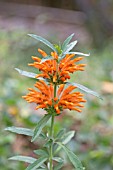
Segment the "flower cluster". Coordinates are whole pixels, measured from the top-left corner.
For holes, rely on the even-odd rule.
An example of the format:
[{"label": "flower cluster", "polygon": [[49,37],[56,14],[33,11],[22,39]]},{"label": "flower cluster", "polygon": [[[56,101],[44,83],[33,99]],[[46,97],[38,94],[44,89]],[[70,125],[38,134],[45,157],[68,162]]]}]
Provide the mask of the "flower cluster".
[{"label": "flower cluster", "polygon": [[[59,57],[57,53],[55,52],[51,52],[51,55],[53,59],[48,60],[44,62],[41,62],[41,59],[38,57],[36,57],[32,56],[32,58],[35,62],[27,65],[32,66],[39,69],[42,73],[37,75],[36,78],[41,77],[48,79],[51,82],[57,82],[57,84],[61,84],[67,80],[68,79],[70,79],[70,75],[69,74],[74,72],[77,71],[84,71],[84,68],[85,64],[77,64],[75,63],[83,59],[83,57],[72,58],[76,55],[74,54],[68,54],[60,61],[59,62]],[[43,50],[39,49],[38,50],[38,51],[42,56],[46,58],[48,56]]]},{"label": "flower cluster", "polygon": [[71,92],[77,88],[73,85],[69,85],[66,89],[65,84],[67,79],[71,79],[69,74],[74,72],[77,71],[83,71],[84,69],[85,64],[75,64],[79,61],[83,59],[83,57],[80,57],[74,58],[75,54],[66,54],[66,56],[62,59],[61,60],[56,52],[51,52],[51,57],[53,58],[49,59],[47,57],[49,56],[43,50],[39,49],[38,50],[38,51],[42,56],[46,60],[42,63],[41,58],[32,56],[33,61],[35,62],[27,65],[32,66],[38,69],[42,72],[41,74],[37,74],[36,76],[37,80],[40,77],[45,78],[48,82],[48,84],[44,83],[46,82],[42,80],[37,81],[35,85],[34,86],[39,90],[37,90],[30,88],[27,90],[31,91],[25,96],[22,97],[29,102],[33,102],[37,104],[36,109],[42,108],[46,110],[50,114],[54,113],[56,114],[60,114],[63,109],[75,110],[76,111],[81,112],[80,108],[78,107],[83,107],[82,102],[86,102],[87,101],[83,99],[83,95],[79,92]]},{"label": "flower cluster", "polygon": [[32,102],[36,103],[39,106],[36,106],[36,109],[43,108],[48,111],[50,110],[54,112],[54,109],[58,115],[59,113],[60,115],[60,111],[62,111],[64,109],[76,110],[76,111],[80,112],[82,111],[78,108],[76,107],[83,107],[83,105],[79,103],[81,102],[85,102],[86,101],[82,98],[83,96],[84,95],[79,92],[76,92],[70,93],[77,87],[70,85],[68,88],[64,89],[65,84],[59,85],[58,91],[57,89],[56,97],[54,97],[54,86],[52,84],[48,85],[43,81],[41,80],[38,82],[36,82],[35,87],[40,91],[37,91],[31,88],[27,89],[31,92],[24,96],[22,97],[27,100],[27,101],[31,103]]}]

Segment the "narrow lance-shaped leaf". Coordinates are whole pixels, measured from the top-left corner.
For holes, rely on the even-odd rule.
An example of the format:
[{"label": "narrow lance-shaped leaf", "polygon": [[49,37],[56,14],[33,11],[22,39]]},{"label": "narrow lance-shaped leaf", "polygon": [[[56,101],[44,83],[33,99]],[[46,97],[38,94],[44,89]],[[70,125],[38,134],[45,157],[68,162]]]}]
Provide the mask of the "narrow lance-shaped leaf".
[{"label": "narrow lance-shaped leaf", "polygon": [[34,134],[32,138],[31,142],[35,141],[35,140],[39,135],[41,133],[42,129],[46,124],[50,118],[52,116],[50,114],[46,114],[38,123],[34,131]]},{"label": "narrow lance-shaped leaf", "polygon": [[29,136],[33,136],[33,130],[25,128],[17,127],[11,126],[13,127],[9,127],[5,128],[5,130],[15,133],[24,135]]},{"label": "narrow lance-shaped leaf", "polygon": [[41,166],[47,159],[46,157],[40,157],[40,158],[31,164],[25,169],[27,170],[35,170]]},{"label": "narrow lance-shaped leaf", "polygon": [[84,56],[90,56],[90,52],[89,54],[87,54],[80,52],[68,52],[64,54],[72,54]]},{"label": "narrow lance-shaped leaf", "polygon": [[24,71],[17,68],[14,69],[17,70],[21,75],[32,78],[35,78],[37,74],[30,72]]},{"label": "narrow lance-shaped leaf", "polygon": [[75,154],[64,145],[63,145],[60,143],[58,143],[64,150],[66,153],[71,162],[76,169],[77,170],[83,170],[84,169],[81,162]]},{"label": "narrow lance-shaped leaf", "polygon": [[64,57],[65,59],[66,54],[73,54],[83,56],[89,56],[90,54],[91,53],[87,54],[79,52],[63,52],[65,53],[61,56],[59,61],[63,59]]},{"label": "narrow lance-shaped leaf", "polygon": [[37,149],[39,150],[34,150],[34,153],[41,156],[45,155],[48,156],[48,155],[47,151],[42,149]]},{"label": "narrow lance-shaped leaf", "polygon": [[67,38],[63,43],[62,46],[62,50],[65,51],[67,47],[67,46],[71,40],[74,35],[74,33],[72,34],[68,37]]},{"label": "narrow lance-shaped leaf", "polygon": [[22,75],[30,78],[34,78],[38,80],[43,80],[47,82],[47,79],[41,78],[43,77],[35,78],[37,74],[30,72],[24,71],[17,68],[14,69],[16,70]]},{"label": "narrow lance-shaped leaf", "polygon": [[[60,140],[59,141],[63,144],[67,144],[72,138],[73,136],[74,138],[75,131],[70,131],[66,133],[60,138]],[[54,147],[55,153],[59,152],[61,148],[61,146],[58,146],[57,143]]]},{"label": "narrow lance-shaped leaf", "polygon": [[56,136],[56,139],[60,139],[64,134],[65,133],[65,129],[61,129]]},{"label": "narrow lance-shaped leaf", "polygon": [[28,35],[37,40],[40,41],[52,49],[52,50],[57,52],[53,45],[47,40],[40,36],[39,36],[32,34],[28,34]]},{"label": "narrow lance-shaped leaf", "polygon": [[80,84],[76,83],[67,82],[66,84],[69,85],[67,84],[75,86],[81,90],[95,96],[101,99],[103,98],[96,92],[95,92],[88,88]]},{"label": "narrow lance-shaped leaf", "polygon": [[63,144],[66,144],[74,137],[75,131],[70,131],[65,134],[64,135],[62,139],[61,140]]},{"label": "narrow lance-shaped leaf", "polygon": [[9,160],[13,160],[20,161],[28,163],[30,163],[30,164],[35,162],[37,159],[31,157],[25,156],[14,156],[10,158],[9,159]]},{"label": "narrow lance-shaped leaf", "polygon": [[74,47],[77,43],[77,39],[76,41],[74,41],[69,44],[68,43],[66,50],[62,53],[66,54],[67,53],[74,48]]}]

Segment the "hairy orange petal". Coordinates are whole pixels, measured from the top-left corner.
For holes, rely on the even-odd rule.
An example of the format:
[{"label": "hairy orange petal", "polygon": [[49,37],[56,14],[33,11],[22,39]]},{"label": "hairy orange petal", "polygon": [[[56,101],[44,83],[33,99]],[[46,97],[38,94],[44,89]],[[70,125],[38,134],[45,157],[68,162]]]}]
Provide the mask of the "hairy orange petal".
[{"label": "hairy orange petal", "polygon": [[54,95],[54,89],[52,84],[50,84],[49,89],[49,94],[52,99]]},{"label": "hairy orange petal", "polygon": [[35,61],[40,62],[42,60],[38,57],[32,56],[32,59]]},{"label": "hairy orange petal", "polygon": [[58,98],[62,92],[64,88],[64,84],[61,84],[58,89],[57,94]]},{"label": "hairy orange petal", "polygon": [[38,49],[38,52],[44,57],[48,56],[47,55],[46,52],[40,49]]},{"label": "hairy orange petal", "polygon": [[66,95],[70,93],[70,92],[76,88],[77,87],[71,85],[63,91],[61,98]]}]

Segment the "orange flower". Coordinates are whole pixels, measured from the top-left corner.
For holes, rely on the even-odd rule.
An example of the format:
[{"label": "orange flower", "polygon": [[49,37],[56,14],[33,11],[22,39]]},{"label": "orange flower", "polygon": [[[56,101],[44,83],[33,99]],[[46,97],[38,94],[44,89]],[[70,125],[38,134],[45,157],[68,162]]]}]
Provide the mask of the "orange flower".
[{"label": "orange flower", "polygon": [[82,98],[83,96],[84,95],[79,92],[75,92],[71,93],[76,87],[75,87],[71,85],[65,89],[64,88],[64,84],[61,84],[57,90],[57,93],[55,98],[54,95],[54,86],[52,84],[48,85],[43,81],[41,79],[38,83],[37,81],[35,85],[34,86],[40,91],[37,91],[31,88],[28,89],[30,92],[25,96],[22,97],[29,102],[33,102],[37,104],[36,109],[43,108],[49,113],[52,114],[56,112],[58,115],[64,109],[75,110],[79,112],[81,112],[81,110],[77,107],[83,107],[83,105],[79,103],[83,102],[87,102]]},{"label": "orange flower", "polygon": [[83,57],[78,57],[73,59],[73,57],[76,55],[74,54],[68,54],[60,61],[59,66],[59,75],[61,80],[64,81],[67,79],[70,79],[69,73],[72,73],[76,71],[84,71],[84,68],[85,64],[77,64],[79,65],[75,64],[75,63],[83,59]]},{"label": "orange flower", "polygon": [[[74,72],[77,71],[83,71],[84,69],[85,64],[74,64],[77,62],[83,59],[83,57],[78,57],[73,59],[73,56],[74,58],[75,54],[67,54],[60,62],[58,56],[56,52],[51,52],[51,57],[52,55],[53,59],[46,60],[43,62],[40,61],[42,60],[38,57],[36,57],[32,56],[32,58],[35,62],[31,64],[27,64],[30,66],[32,66],[39,69],[42,73],[37,75],[36,78],[40,77],[47,78],[49,81],[50,82],[54,83],[57,82],[57,84],[61,84],[67,80],[68,79],[70,79],[70,75],[69,74]],[[46,58],[47,54],[43,51],[44,50],[38,49],[38,51],[42,56],[42,57]]]},{"label": "orange flower", "polygon": [[79,103],[84,102],[85,102],[87,101],[83,99],[83,94],[82,94],[79,92],[75,92],[71,93],[75,88],[76,90],[76,87],[71,85],[69,86],[64,90],[62,89],[64,89],[64,85],[60,85],[60,86],[57,92],[57,96],[59,97],[58,101],[56,105],[54,105],[54,107],[58,115],[60,112],[60,108],[63,109],[75,110],[76,111],[81,112],[81,110],[77,107],[85,107],[81,104]]},{"label": "orange flower", "polygon": [[[39,69],[42,73],[37,75],[36,78],[41,77],[49,79],[51,82],[56,82],[57,80],[56,70],[57,72],[56,68],[57,70],[57,61],[56,61],[58,58],[58,56],[56,52],[51,52],[51,56],[54,58],[41,63],[41,59],[38,57],[31,56],[33,57],[32,58],[35,62],[27,65],[32,66]],[[44,57],[48,56],[47,55],[43,50],[39,49],[38,48],[38,52]]]},{"label": "orange flower", "polygon": [[38,106],[37,105],[36,109],[43,108],[47,108],[47,107],[52,105],[53,93],[54,93],[53,90],[54,90],[52,85],[50,83],[49,87],[44,81],[40,80],[38,83],[37,81],[35,85],[33,85],[37,88],[38,88],[39,91],[37,91],[31,88],[27,89],[31,92],[29,93],[25,96],[22,96],[24,99],[31,103],[32,102],[36,103]]}]

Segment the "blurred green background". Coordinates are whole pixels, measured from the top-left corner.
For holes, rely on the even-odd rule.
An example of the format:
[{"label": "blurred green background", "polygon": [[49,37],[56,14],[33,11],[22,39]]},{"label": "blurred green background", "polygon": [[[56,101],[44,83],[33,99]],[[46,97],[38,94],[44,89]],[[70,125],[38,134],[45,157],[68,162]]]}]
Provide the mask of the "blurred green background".
[{"label": "blurred green background", "polygon": [[[19,126],[23,127],[34,128],[41,115],[43,114],[42,110],[38,111],[34,111],[34,105],[30,105],[20,97],[27,93],[27,87],[33,87],[35,80],[20,76],[14,68],[16,67],[27,71],[36,72],[36,70],[27,66],[27,63],[31,62],[31,55],[39,55],[37,51],[39,47],[45,50],[50,51],[47,47],[26,35],[32,33],[39,35],[47,39],[53,43],[63,42],[66,37],[73,33],[75,33],[74,39],[77,39],[79,43],[74,50],[86,53],[90,53],[90,56],[84,58],[84,63],[88,64],[84,72],[75,73],[72,77],[72,81],[82,84],[101,94],[103,98],[103,100],[98,99],[90,95],[84,94],[87,101],[82,113],[68,112],[64,111],[62,115],[56,118],[55,133],[63,127],[69,130],[75,130],[76,134],[69,145],[69,146],[80,158],[87,170],[94,170],[98,169],[103,170],[113,170],[113,0],[100,0],[96,1],[92,0],[46,0],[11,0],[10,2],[7,0],[0,0],[0,169],[5,170],[24,170],[27,164],[12,161],[8,161],[8,157],[18,154],[33,156],[32,150],[41,146],[41,141],[32,145],[28,137],[5,132],[4,128],[8,126]],[[65,167],[61,168],[66,170],[73,169],[69,163],[65,155],[63,155],[65,158]]]}]

